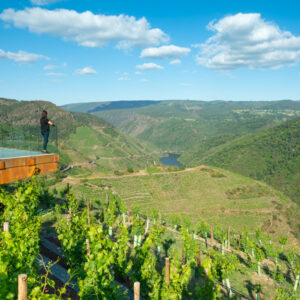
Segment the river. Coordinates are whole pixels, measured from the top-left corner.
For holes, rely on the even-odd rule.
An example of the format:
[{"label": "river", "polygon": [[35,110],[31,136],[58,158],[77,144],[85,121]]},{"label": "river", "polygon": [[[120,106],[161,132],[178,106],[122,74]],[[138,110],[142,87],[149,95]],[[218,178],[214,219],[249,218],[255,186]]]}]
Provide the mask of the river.
[{"label": "river", "polygon": [[164,157],[161,157],[160,159],[160,163],[165,164],[163,165],[171,166],[184,167],[177,159],[180,155],[173,153],[168,153],[168,156]]}]

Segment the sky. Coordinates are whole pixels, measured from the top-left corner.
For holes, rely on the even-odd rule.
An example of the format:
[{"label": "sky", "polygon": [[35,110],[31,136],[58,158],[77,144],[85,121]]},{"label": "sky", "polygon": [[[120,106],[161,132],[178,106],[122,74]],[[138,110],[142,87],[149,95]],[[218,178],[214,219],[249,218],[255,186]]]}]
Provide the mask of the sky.
[{"label": "sky", "polygon": [[0,0],[0,97],[23,100],[49,100],[59,105],[80,102],[124,100],[156,100],[179,99],[204,100],[259,100],[300,99],[300,0],[246,1],[154,0],[99,1],[91,0]]}]

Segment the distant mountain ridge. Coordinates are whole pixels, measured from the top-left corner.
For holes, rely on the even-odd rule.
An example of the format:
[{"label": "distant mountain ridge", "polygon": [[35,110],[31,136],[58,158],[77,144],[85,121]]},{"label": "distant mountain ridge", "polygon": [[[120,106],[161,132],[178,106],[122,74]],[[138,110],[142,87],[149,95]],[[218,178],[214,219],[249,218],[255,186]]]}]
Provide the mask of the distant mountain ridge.
[{"label": "distant mountain ridge", "polygon": [[[127,134],[145,141],[148,141],[165,151],[176,152],[180,153],[189,150],[205,140],[216,137],[220,137],[225,142],[242,135],[275,126],[286,120],[300,116],[300,101],[285,100],[275,101],[221,101],[223,100],[209,101],[175,100],[165,100],[152,103],[148,101],[146,106],[137,104],[140,101],[123,101],[122,106],[116,105],[110,110],[111,105],[105,102],[80,104],[72,104],[63,107],[69,110],[79,110],[90,111],[97,116],[104,119],[117,127]],[[99,107],[107,107],[100,111]],[[136,107],[131,107],[133,102]]]},{"label": "distant mountain ridge", "polygon": [[63,108],[69,111],[77,112],[94,113],[100,111],[106,110],[127,109],[144,107],[146,106],[159,104],[162,101],[146,100],[136,100],[132,101],[128,100],[122,100],[118,101],[98,102],[79,103],[69,104],[68,104],[61,106]]}]

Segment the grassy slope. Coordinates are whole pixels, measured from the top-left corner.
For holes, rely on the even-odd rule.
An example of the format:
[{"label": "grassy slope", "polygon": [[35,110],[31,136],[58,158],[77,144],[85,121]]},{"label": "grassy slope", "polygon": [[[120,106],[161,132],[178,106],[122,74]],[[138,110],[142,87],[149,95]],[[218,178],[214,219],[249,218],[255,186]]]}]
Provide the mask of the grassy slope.
[{"label": "grassy slope", "polygon": [[[121,199],[129,203],[131,207],[138,206],[144,212],[151,213],[154,208],[159,210],[173,220],[172,215],[182,215],[192,220],[196,223],[201,220],[216,224],[225,228],[230,225],[235,231],[241,231],[245,225],[253,232],[259,227],[267,228],[273,236],[288,235],[291,241],[298,242],[292,237],[291,230],[287,224],[285,213],[286,208],[290,205],[290,200],[266,185],[228,171],[216,169],[204,169],[199,167],[182,171],[154,173],[150,174],[144,171],[130,176],[92,178],[84,180],[80,186],[78,180],[70,178],[66,180],[74,184],[73,188],[79,195],[83,192],[92,199],[100,197],[105,198],[105,189],[95,189],[95,186],[104,187],[109,187],[120,195]],[[84,182],[94,186],[83,185]],[[218,177],[221,173],[224,177]]]},{"label": "grassy slope", "polygon": [[[143,142],[140,142],[133,138],[121,133],[106,121],[90,114],[78,113],[71,113],[57,106],[50,102],[42,101],[18,101],[14,100],[0,99],[0,107],[1,123],[12,126],[22,130],[40,138],[40,129],[39,120],[42,109],[46,109],[50,119],[58,126],[52,130],[52,134],[58,130],[58,140],[60,152],[63,164],[72,162],[74,164],[82,163],[82,172],[90,173],[94,169],[106,171],[111,171],[131,167],[145,167],[149,161],[153,161],[151,154],[156,149]],[[91,160],[95,160],[95,164],[91,166],[87,164]],[[54,141],[51,137],[49,141]],[[138,155],[139,159],[135,159]]]},{"label": "grassy slope", "polygon": [[[71,135],[67,142],[62,145],[62,149],[68,154],[75,167],[75,169],[71,171],[78,176],[85,176],[94,173],[103,173],[131,168],[142,168],[153,163],[154,157],[151,155],[156,151],[154,147],[147,146],[133,138],[125,135],[112,128],[95,128],[84,126],[76,129],[75,133]],[[91,160],[93,164],[88,164]]]},{"label": "grassy slope", "polygon": [[[220,137],[225,142],[239,136],[265,128],[280,124],[281,121],[300,115],[300,101],[274,101],[270,102],[262,101],[237,102],[229,101],[213,101],[209,102],[197,101],[161,101],[154,104],[141,107],[132,107],[132,102],[128,102],[128,107],[118,105],[101,107],[105,103],[90,103],[89,109],[96,115],[105,119],[119,128],[124,132],[152,143],[164,150],[178,152],[184,151],[211,137]],[[77,103],[76,110],[81,107]],[[72,109],[72,105],[68,105],[68,109]]]}]

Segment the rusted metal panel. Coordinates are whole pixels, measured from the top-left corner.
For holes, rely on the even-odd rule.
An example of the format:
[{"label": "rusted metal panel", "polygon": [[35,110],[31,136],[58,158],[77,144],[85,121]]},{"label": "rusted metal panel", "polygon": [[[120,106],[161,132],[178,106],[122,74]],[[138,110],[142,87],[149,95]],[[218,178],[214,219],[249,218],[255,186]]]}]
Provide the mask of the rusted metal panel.
[{"label": "rusted metal panel", "polygon": [[46,163],[44,164],[39,164],[31,166],[19,166],[17,167],[0,170],[0,184],[10,183],[11,182],[26,178],[33,176],[36,172],[39,174],[44,174],[56,171],[57,169],[57,163]]}]

